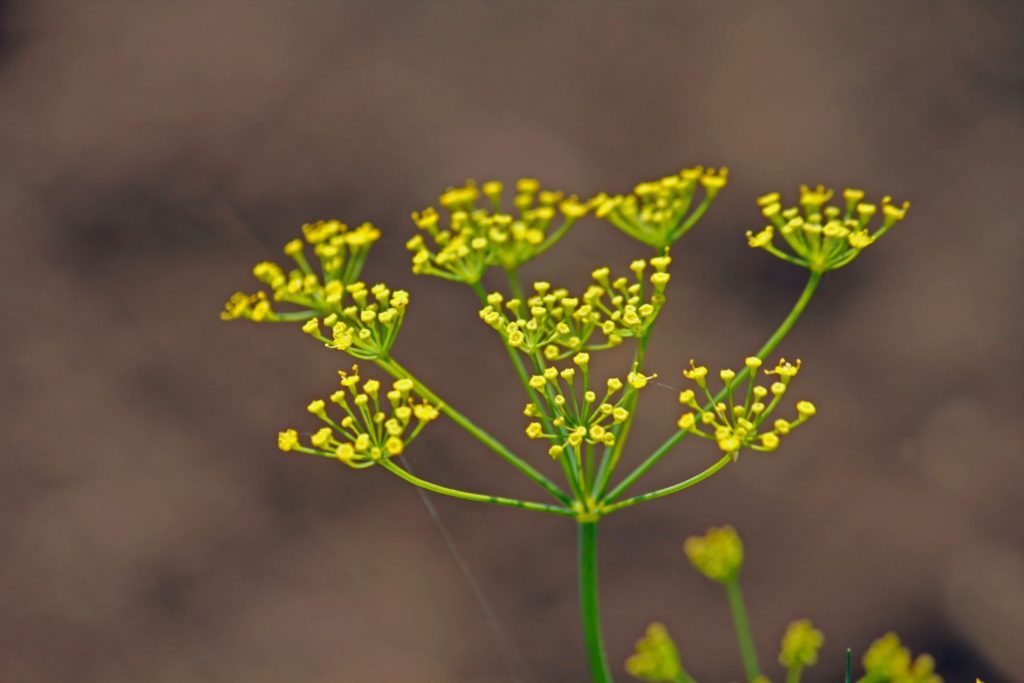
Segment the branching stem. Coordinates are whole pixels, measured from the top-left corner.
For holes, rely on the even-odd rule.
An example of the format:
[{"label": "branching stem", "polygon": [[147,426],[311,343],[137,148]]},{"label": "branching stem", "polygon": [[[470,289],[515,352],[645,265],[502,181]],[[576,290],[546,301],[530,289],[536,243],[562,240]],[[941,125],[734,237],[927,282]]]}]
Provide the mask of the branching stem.
[{"label": "branching stem", "polygon": [[473,493],[436,484],[422,479],[403,468],[388,458],[384,458],[379,461],[380,465],[397,476],[414,485],[432,492],[474,502],[483,502],[571,517],[575,516],[575,512],[568,508],[521,500],[504,497]]},{"label": "branching stem", "polygon": [[[803,313],[819,284],[822,274],[817,272],[812,272],[801,295],[785,319],[755,355],[763,360],[779,345]],[[687,436],[688,432],[679,430],[654,451],[650,456],[629,474],[603,499],[607,502],[613,501],[624,493],[680,441]],[[750,369],[745,367],[727,387],[723,388],[705,408],[707,410],[735,386],[746,380],[750,374]]]},{"label": "branching stem", "polygon": [[376,360],[379,367],[396,378],[407,378],[413,382],[416,393],[437,406],[440,411],[478,440],[547,491],[560,502],[570,506],[570,499],[560,488],[544,475],[516,455],[499,441],[441,399],[395,360],[390,358]]}]

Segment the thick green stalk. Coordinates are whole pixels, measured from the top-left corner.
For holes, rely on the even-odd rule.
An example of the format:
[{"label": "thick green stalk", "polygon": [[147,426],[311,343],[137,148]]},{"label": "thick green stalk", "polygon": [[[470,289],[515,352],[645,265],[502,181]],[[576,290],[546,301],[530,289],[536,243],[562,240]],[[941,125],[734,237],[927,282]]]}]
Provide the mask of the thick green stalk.
[{"label": "thick green stalk", "polygon": [[593,683],[613,683],[604,648],[601,630],[599,607],[597,566],[597,522],[582,522],[578,524],[579,582],[579,596],[585,648]]},{"label": "thick green stalk", "polygon": [[478,440],[547,491],[560,502],[566,505],[570,505],[570,499],[562,490],[543,474],[521,459],[496,439],[441,399],[403,367],[391,358],[376,360],[377,365],[396,378],[405,378],[411,380],[417,393],[438,407],[440,411]]},{"label": "thick green stalk", "polygon": [[803,667],[799,665],[792,665],[787,671],[785,683],[800,683]]},{"label": "thick green stalk", "polygon": [[760,667],[747,614],[738,579],[734,579],[724,584],[735,628],[738,643],[748,681],[752,683],[760,676]]},{"label": "thick green stalk", "polygon": [[[807,306],[820,282],[822,273],[812,272],[801,295],[785,319],[755,355],[763,360],[778,346],[795,324]],[[689,433],[681,430],[675,433],[617,485],[603,500],[612,501],[621,495],[652,467],[680,441]],[[750,369],[745,367],[734,379],[732,383],[715,396],[715,402],[721,399],[732,386],[738,385],[749,377]]]},{"label": "thick green stalk", "polygon": [[490,503],[565,516],[573,517],[576,513],[568,508],[497,496],[473,493],[436,484],[419,478],[398,465],[387,457],[379,461],[383,467],[397,476],[414,485],[433,492],[469,501]]}]

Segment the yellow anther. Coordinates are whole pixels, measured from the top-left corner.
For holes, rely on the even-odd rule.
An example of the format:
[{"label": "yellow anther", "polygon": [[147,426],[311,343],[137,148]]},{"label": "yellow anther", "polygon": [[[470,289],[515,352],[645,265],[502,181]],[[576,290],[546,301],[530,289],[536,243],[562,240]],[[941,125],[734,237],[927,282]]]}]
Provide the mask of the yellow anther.
[{"label": "yellow anther", "polygon": [[298,435],[296,430],[292,429],[288,429],[280,432],[278,436],[278,446],[281,451],[287,452],[293,450],[298,444]]},{"label": "yellow anther", "polygon": [[810,417],[816,414],[816,407],[810,401],[799,401],[796,405],[796,407],[798,414],[805,418]]},{"label": "yellow anther", "polygon": [[695,382],[703,389],[706,385],[706,378],[709,370],[704,366],[699,366],[695,365],[695,361],[691,359],[691,370],[683,370],[683,375],[688,379]]}]

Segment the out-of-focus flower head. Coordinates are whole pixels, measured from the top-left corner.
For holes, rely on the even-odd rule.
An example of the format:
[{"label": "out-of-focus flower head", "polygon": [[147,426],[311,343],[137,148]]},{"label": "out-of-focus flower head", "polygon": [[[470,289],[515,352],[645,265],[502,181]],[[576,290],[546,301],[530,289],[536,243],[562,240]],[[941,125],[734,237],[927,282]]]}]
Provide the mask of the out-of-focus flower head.
[{"label": "out-of-focus flower head", "polygon": [[637,641],[635,652],[627,659],[625,667],[628,674],[636,678],[651,683],[677,683],[682,669],[677,648],[664,625],[660,623],[653,623],[648,626],[645,636]]},{"label": "out-of-focus flower head", "polygon": [[[638,184],[631,194],[610,196],[600,194],[595,200],[597,217],[606,219],[629,236],[657,249],[665,249],[686,234],[707,210],[714,199],[727,182],[727,168],[722,168],[718,170],[697,166],[657,180]],[[694,198],[702,187],[704,197],[696,207],[692,208]]]},{"label": "out-of-focus flower head", "polygon": [[743,544],[736,530],[730,526],[710,528],[704,536],[695,536],[687,538],[684,544],[684,551],[693,566],[704,576],[714,581],[722,583],[730,583],[738,577],[744,558]]},{"label": "out-of-focus flower head", "polygon": [[[254,266],[253,275],[267,288],[251,294],[237,292],[230,298],[221,314],[223,320],[246,319],[258,322],[281,322],[304,321],[316,316],[338,311],[340,293],[359,277],[370,249],[380,236],[380,231],[370,223],[364,223],[353,229],[337,220],[327,220],[303,225],[302,230],[305,239],[293,239],[284,246],[284,253],[294,261],[294,267],[286,269],[274,262],[264,261]],[[310,249],[315,257],[316,268],[307,257]],[[280,311],[276,304],[286,304]]]},{"label": "out-of-focus flower head", "polygon": [[800,619],[789,624],[782,639],[779,657],[779,662],[784,666],[791,669],[813,666],[818,661],[818,654],[824,642],[824,634],[815,628],[808,619]]},{"label": "out-of-focus flower head", "polygon": [[497,181],[485,182],[480,188],[473,180],[460,187],[451,188],[441,195],[439,202],[448,215],[446,221],[438,210],[432,207],[413,214],[413,220],[422,232],[408,241],[407,246],[413,253],[413,272],[471,284],[478,283],[488,267],[496,267],[511,270],[546,251],[578,220],[589,212],[592,206],[560,191],[542,189],[538,180],[524,177],[517,182],[510,206],[505,205],[503,184]]},{"label": "out-of-focus flower head", "polygon": [[930,655],[924,654],[913,657],[909,649],[904,646],[896,634],[890,632],[874,642],[865,653],[862,661],[866,674],[861,680],[865,683],[942,683],[942,678],[934,672],[934,660]]}]

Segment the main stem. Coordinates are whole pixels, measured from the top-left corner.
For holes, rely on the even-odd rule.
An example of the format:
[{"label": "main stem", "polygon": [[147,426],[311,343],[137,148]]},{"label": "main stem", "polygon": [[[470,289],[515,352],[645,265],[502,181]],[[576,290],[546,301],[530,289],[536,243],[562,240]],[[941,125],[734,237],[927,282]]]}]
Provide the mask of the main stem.
[{"label": "main stem", "polygon": [[738,579],[734,579],[725,585],[729,605],[733,619],[738,643],[748,682],[753,683],[760,675],[760,669],[751,629]]},{"label": "main stem", "polygon": [[613,683],[602,640],[599,607],[597,564],[597,522],[579,522],[578,527],[579,581],[579,594],[584,641],[593,683]]}]

